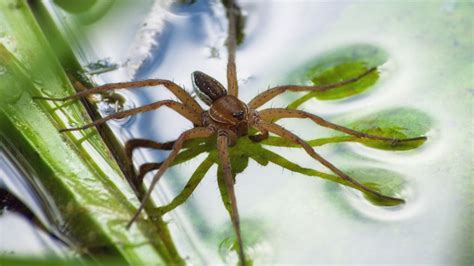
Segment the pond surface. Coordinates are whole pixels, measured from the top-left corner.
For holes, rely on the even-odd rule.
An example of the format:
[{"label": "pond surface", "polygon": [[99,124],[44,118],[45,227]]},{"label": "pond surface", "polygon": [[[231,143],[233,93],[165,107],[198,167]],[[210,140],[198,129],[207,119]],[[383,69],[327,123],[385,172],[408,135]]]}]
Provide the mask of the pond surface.
[{"label": "pond surface", "polygon": [[[454,1],[387,3],[348,1],[333,3],[310,1],[239,1],[246,17],[245,38],[237,53],[237,66],[240,90],[238,95],[245,103],[266,88],[294,81],[294,75],[329,54],[340,54],[354,46],[363,45],[385,52],[386,58],[379,68],[380,78],[370,89],[353,97],[329,101],[321,101],[311,98],[298,108],[334,121],[352,121],[392,110],[411,110],[403,115],[409,120],[412,113],[424,118],[412,126],[425,126],[428,140],[419,148],[406,151],[390,151],[371,148],[355,142],[326,145],[316,149],[327,159],[345,170],[369,169],[393,173],[404,185],[396,193],[407,201],[405,205],[392,207],[376,206],[363,198],[358,192],[324,180],[289,171],[271,163],[264,167],[251,160],[245,171],[237,176],[236,193],[248,255],[258,264],[269,263],[329,263],[348,264],[387,263],[466,264],[473,263],[473,169],[472,128],[473,68],[473,5]],[[72,15],[59,8],[51,7],[64,27],[77,38],[76,51],[84,65],[102,60],[118,66],[116,70],[93,76],[98,83],[104,83],[151,78],[170,79],[192,91],[190,73],[198,69],[225,83],[227,21],[223,7],[216,1],[198,1],[190,5],[145,1],[135,4],[117,1],[93,21],[85,15]],[[233,263],[237,255],[230,251],[233,234],[229,217],[221,201],[216,178],[217,167],[213,166],[187,202],[166,216],[182,256],[192,263]],[[170,110],[160,110],[139,115],[129,119],[109,123],[120,139],[145,138],[161,141],[172,140],[192,125]],[[199,156],[168,171],[153,195],[162,204],[170,201],[181,189],[205,156]],[[127,100],[125,109],[172,97],[164,89],[144,88],[139,90],[120,91]],[[319,128],[307,121],[282,120],[282,124],[307,140],[332,135],[331,131]],[[273,151],[302,166],[329,172],[299,149],[268,147]],[[135,164],[160,161],[167,155],[163,152],[142,150],[135,154]],[[267,106],[283,107],[305,94],[287,93]]]}]

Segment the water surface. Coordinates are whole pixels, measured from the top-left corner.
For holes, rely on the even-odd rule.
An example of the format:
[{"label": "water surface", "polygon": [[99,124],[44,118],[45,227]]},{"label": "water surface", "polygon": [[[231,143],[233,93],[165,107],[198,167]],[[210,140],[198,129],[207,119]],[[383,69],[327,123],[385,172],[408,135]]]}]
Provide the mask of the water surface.
[{"label": "water surface", "polygon": [[[244,42],[237,51],[237,65],[241,99],[247,101],[268,87],[290,82],[291,74],[324,54],[353,45],[364,44],[379,48],[387,53],[387,60],[380,68],[380,78],[374,87],[356,97],[332,101],[309,100],[301,108],[334,121],[353,120],[388,110],[410,108],[429,117],[428,141],[420,148],[408,151],[384,151],[353,143],[334,144],[318,148],[320,153],[342,169],[370,168],[395,172],[406,184],[400,193],[407,201],[406,205],[395,207],[374,206],[358,193],[320,179],[291,172],[271,164],[263,167],[252,161],[244,172],[237,177],[236,192],[249,255],[258,263],[360,263],[416,263],[437,264],[472,263],[473,216],[472,211],[472,144],[473,50],[472,5],[451,1],[384,3],[354,1],[331,3],[311,1],[239,1],[247,17]],[[118,65],[118,69],[93,77],[99,83],[151,78],[171,79],[191,91],[190,73],[198,69],[225,83],[226,50],[224,45],[227,24],[223,7],[215,1],[197,1],[193,5],[161,4],[145,1],[132,5],[118,1],[100,19],[88,24],[59,9],[55,9],[63,26],[74,28],[73,36],[82,38],[76,48],[84,66],[103,58]],[[220,198],[214,165],[187,203],[165,217],[169,222],[182,256],[194,263],[229,263],[236,260],[236,255],[228,250],[231,224]],[[169,110],[159,110],[110,124],[120,139],[147,138],[159,141],[171,140],[193,125]],[[170,202],[205,156],[200,156],[167,172],[154,194],[160,203]],[[159,88],[144,88],[139,90],[123,91],[129,106],[138,106],[172,96]],[[307,139],[326,136],[330,133],[305,121],[282,120],[282,124]],[[300,149],[269,148],[274,151],[307,167],[325,171]],[[143,149],[134,157],[137,164],[162,160],[167,154]],[[285,106],[303,94],[287,94],[272,102],[271,106]]]}]

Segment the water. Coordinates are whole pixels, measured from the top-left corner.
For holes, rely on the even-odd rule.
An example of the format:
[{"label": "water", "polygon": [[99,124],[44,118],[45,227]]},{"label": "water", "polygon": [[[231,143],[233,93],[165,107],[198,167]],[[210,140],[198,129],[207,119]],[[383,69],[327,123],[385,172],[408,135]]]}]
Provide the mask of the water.
[{"label": "water", "polygon": [[3,136],[0,136],[0,175],[0,192],[1,210],[0,223],[2,230],[0,230],[1,239],[0,244],[0,254],[8,256],[37,256],[37,257],[54,255],[63,257],[73,255],[68,250],[68,245],[67,241],[53,225],[62,223],[61,222],[52,220],[60,218],[54,205],[35,178],[25,159],[18,155],[18,151],[12,147],[7,145]]},{"label": "water", "polygon": [[[405,205],[397,207],[378,207],[363,199],[360,194],[320,179],[291,172],[271,164],[264,168],[251,160],[247,169],[237,177],[236,193],[248,252],[256,263],[336,263],[340,264],[353,263],[416,263],[437,264],[472,263],[472,132],[472,37],[472,19],[468,14],[473,8],[454,1],[413,2],[403,3],[347,2],[329,3],[310,1],[288,2],[283,1],[269,2],[240,1],[247,18],[246,38],[236,54],[241,99],[247,101],[267,87],[285,83],[291,73],[320,55],[348,45],[363,43],[378,47],[387,52],[389,58],[381,68],[381,78],[374,88],[354,98],[334,101],[308,101],[301,108],[329,119],[357,118],[391,109],[412,108],[428,116],[431,121],[427,142],[419,149],[398,152],[378,150],[355,143],[327,145],[318,149],[322,155],[343,169],[370,168],[396,172],[407,183],[401,193],[408,200]],[[190,72],[200,70],[225,83],[226,52],[224,44],[226,36],[226,19],[221,5],[213,1],[198,1],[192,5],[173,4],[168,11],[142,15],[159,8],[149,0],[139,4],[114,6],[104,17],[92,24],[80,27],[84,45],[80,51],[84,65],[106,58],[118,65],[118,69],[93,77],[100,83],[149,78],[171,79],[191,91]],[[213,166],[192,196],[184,205],[167,216],[181,255],[196,263],[230,263],[237,258],[230,250],[228,238],[233,236],[228,215],[222,204],[216,182],[216,167]],[[178,133],[193,126],[170,110],[165,109],[140,115],[125,124],[112,122],[112,127],[122,140],[132,137],[165,141],[175,139]],[[167,172],[154,194],[163,203],[170,201],[205,157],[202,155]],[[122,92],[127,101],[139,106],[171,96],[161,88],[145,88]],[[285,120],[283,125],[306,138],[314,138],[329,133],[307,122]],[[270,149],[307,167],[324,170],[301,150],[282,148]],[[136,154],[135,163],[160,161],[166,154],[155,151],[144,150]],[[272,106],[284,106],[298,96],[290,94],[272,102]],[[153,21],[152,26],[143,26],[142,21]],[[124,10],[120,20],[114,18]]]}]

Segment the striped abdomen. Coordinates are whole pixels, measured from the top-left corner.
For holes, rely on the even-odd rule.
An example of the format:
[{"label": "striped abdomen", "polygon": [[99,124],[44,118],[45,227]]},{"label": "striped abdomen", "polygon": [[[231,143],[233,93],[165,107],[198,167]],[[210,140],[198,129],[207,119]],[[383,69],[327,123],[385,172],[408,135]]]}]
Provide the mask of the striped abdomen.
[{"label": "striped abdomen", "polygon": [[194,90],[198,97],[208,105],[211,105],[215,101],[220,98],[227,95],[227,92],[223,85],[213,78],[208,75],[204,73],[199,71],[192,72],[192,81]]}]

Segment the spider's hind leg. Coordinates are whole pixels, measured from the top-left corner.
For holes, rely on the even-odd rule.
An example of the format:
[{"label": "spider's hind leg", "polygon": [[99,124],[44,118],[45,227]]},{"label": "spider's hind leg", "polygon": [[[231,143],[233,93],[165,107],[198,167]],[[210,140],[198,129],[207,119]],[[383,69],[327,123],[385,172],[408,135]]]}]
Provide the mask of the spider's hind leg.
[{"label": "spider's hind leg", "polygon": [[206,138],[210,136],[214,133],[214,129],[203,127],[197,127],[199,128],[194,128],[181,133],[180,137],[177,139],[172,148],[171,151],[166,160],[164,160],[158,171],[154,176],[151,182],[147,191],[143,196],[139,207],[136,212],[125,227],[129,229],[133,223],[137,220],[142,210],[144,210],[146,202],[148,201],[154,188],[163,175],[166,170],[171,167],[173,162],[181,149],[185,141],[190,139],[201,138]]},{"label": "spider's hind leg", "polygon": [[131,139],[126,142],[125,147],[125,152],[127,159],[127,166],[133,175],[133,179],[132,181],[136,188],[142,184],[144,176],[149,172],[157,169],[161,166],[161,162],[159,163],[145,163],[139,167],[138,175],[133,164],[133,151],[137,148],[148,148],[164,150],[171,150],[175,142],[176,141],[172,141],[161,143],[157,142],[146,139],[140,139]]}]

